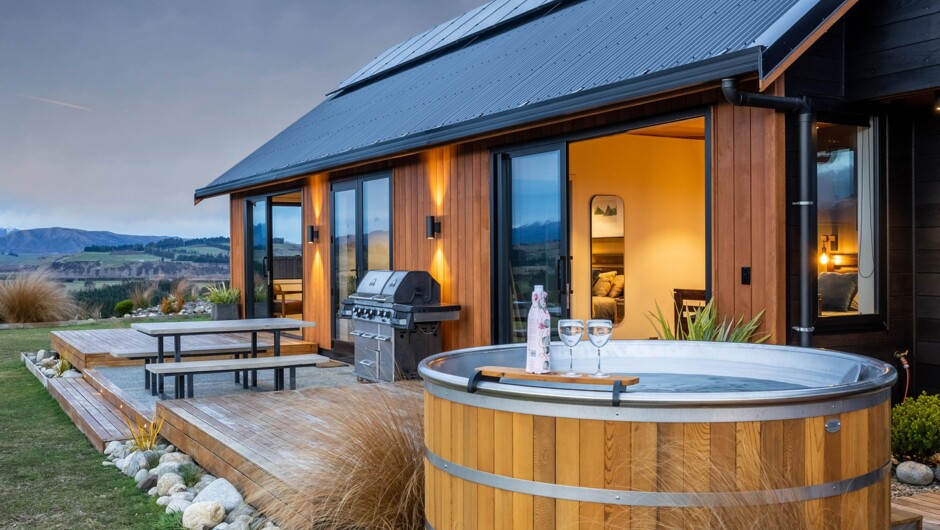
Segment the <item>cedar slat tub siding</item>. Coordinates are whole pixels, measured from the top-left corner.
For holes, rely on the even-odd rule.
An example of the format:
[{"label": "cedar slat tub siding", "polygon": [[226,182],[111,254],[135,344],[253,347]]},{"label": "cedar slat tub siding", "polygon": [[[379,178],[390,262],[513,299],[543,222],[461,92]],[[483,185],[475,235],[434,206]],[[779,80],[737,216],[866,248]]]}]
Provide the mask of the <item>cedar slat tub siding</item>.
[{"label": "cedar slat tub siding", "polygon": [[[802,369],[797,363],[776,367],[781,356],[807,357],[806,370],[815,370],[833,354],[833,372],[847,381],[830,385],[818,378],[795,390],[753,391],[755,399],[742,398],[748,391],[713,393],[714,399],[681,397],[681,393],[625,392],[620,408],[611,406],[609,392],[482,382],[477,393],[468,393],[456,374],[475,364],[513,365],[525,360],[520,347],[496,347],[465,350],[433,357],[421,365],[425,379],[426,517],[431,528],[727,528],[757,520],[769,528],[887,529],[889,518],[889,386],[897,377],[893,369],[877,361],[840,353],[767,346],[736,345],[713,355],[708,344],[631,341],[617,345],[606,370],[618,372],[617,356],[624,366],[636,365],[641,384],[650,366],[658,363],[689,374],[681,365],[695,354],[714,364],[712,374],[727,368],[724,362],[737,358],[755,370],[772,367],[799,377]],[[582,371],[595,359],[585,351],[582,359]],[[855,380],[853,362],[861,368]]]}]

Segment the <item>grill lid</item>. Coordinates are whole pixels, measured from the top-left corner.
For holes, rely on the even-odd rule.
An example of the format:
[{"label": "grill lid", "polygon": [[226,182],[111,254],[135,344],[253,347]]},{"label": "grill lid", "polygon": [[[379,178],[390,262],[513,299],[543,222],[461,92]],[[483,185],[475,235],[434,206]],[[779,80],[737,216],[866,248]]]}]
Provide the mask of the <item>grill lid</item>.
[{"label": "grill lid", "polygon": [[354,300],[365,300],[390,304],[417,305],[438,304],[440,300],[440,285],[427,271],[404,271],[370,270],[365,276],[354,294],[349,297]]}]

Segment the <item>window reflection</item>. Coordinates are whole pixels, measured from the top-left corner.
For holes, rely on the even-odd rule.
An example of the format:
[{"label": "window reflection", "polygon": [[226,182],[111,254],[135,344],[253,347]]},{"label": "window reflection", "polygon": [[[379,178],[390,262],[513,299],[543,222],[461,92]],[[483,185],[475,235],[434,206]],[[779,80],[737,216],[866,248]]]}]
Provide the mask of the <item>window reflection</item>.
[{"label": "window reflection", "polygon": [[591,319],[609,319],[616,325],[622,322],[624,317],[624,202],[619,196],[609,195],[598,195],[591,200],[591,250],[592,298]]}]

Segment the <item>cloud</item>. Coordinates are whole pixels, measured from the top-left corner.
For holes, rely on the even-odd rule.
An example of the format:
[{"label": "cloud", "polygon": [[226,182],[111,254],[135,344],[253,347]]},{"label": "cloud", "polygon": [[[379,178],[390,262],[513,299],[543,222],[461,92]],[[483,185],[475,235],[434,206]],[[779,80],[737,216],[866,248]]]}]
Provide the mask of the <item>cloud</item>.
[{"label": "cloud", "polygon": [[58,100],[23,94],[17,94],[18,97],[48,103],[73,109],[91,112],[96,112],[95,110],[87,107]]}]

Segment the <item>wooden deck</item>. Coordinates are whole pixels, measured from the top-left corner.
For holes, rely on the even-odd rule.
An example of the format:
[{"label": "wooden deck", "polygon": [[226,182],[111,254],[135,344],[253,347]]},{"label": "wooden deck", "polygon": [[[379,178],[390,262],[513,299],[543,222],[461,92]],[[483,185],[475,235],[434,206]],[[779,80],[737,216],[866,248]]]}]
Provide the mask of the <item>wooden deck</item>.
[{"label": "wooden deck", "polygon": [[899,511],[919,515],[923,517],[923,530],[940,530],[940,493],[928,493],[926,494],[896,498],[891,500],[893,513],[899,507]]},{"label": "wooden deck", "polygon": [[[111,356],[109,352],[114,349],[156,348],[157,340],[133,329],[122,328],[120,329],[85,330],[65,330],[51,332],[51,347],[75,367],[80,370],[97,366],[123,366],[140,365],[143,361],[136,360],[118,359]],[[200,347],[223,346],[230,344],[242,344],[250,342],[250,333],[232,333],[228,334],[187,336],[182,338],[182,347]],[[287,354],[317,353],[317,344],[282,335],[281,352]],[[259,340],[263,342],[270,342],[268,333],[260,333]],[[172,351],[172,340],[166,340],[165,347]]]},{"label": "wooden deck", "polygon": [[115,440],[125,440],[130,439],[129,430],[124,421],[121,409],[106,399],[99,391],[83,378],[56,378],[50,380],[47,387],[50,393],[57,401],[79,430],[87,436],[92,444],[99,452],[103,451],[108,442]]},{"label": "wooden deck", "polygon": [[[156,413],[164,418],[163,436],[213,474],[227,479],[262,509],[284,507],[277,498],[289,490],[293,478],[304,474],[304,467],[297,464],[310,456],[310,448],[318,446],[317,426],[322,429],[321,411],[344,406],[354,392],[375,392],[377,385],[356,385],[342,387],[232,395],[219,398],[201,398],[158,402]],[[406,383],[394,386],[404,392],[418,391],[419,386]]]}]

